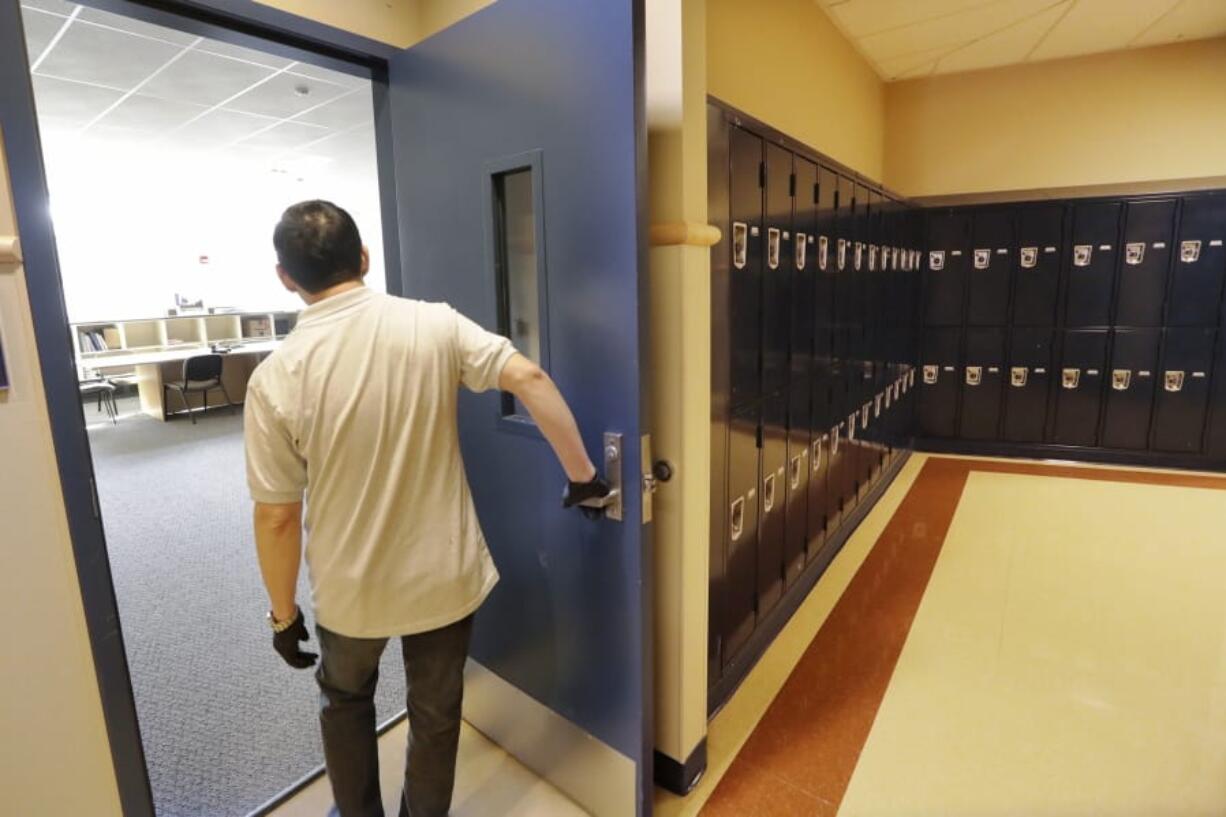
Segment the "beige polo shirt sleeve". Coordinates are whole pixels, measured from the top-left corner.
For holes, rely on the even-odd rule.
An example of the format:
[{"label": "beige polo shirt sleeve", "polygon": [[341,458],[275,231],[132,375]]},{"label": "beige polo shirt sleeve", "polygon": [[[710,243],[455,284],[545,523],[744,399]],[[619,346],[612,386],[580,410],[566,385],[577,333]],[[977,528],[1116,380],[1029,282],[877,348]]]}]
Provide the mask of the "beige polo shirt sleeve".
[{"label": "beige polo shirt sleeve", "polygon": [[479,325],[453,309],[449,309],[454,319],[455,342],[460,364],[460,379],[464,386],[475,393],[497,388],[500,376],[508,361],[516,354],[516,350],[509,339],[487,331]]},{"label": "beige polo shirt sleeve", "polygon": [[307,484],[307,464],[298,451],[285,419],[276,411],[261,387],[258,376],[253,376],[248,386],[244,409],[244,428],[247,472],[250,495],[254,501],[273,504],[294,503],[302,500]]}]

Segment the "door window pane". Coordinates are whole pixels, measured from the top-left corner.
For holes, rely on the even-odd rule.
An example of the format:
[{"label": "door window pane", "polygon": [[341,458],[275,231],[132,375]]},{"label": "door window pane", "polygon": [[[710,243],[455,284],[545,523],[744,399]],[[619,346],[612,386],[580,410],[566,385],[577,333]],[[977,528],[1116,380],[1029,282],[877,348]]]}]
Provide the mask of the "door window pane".
[{"label": "door window pane", "polygon": [[[521,168],[496,174],[493,179],[496,248],[496,268],[499,297],[499,332],[510,338],[518,351],[536,363],[543,365],[538,266],[537,230],[532,168]],[[527,415],[526,409],[509,395],[503,395],[503,415]]]}]

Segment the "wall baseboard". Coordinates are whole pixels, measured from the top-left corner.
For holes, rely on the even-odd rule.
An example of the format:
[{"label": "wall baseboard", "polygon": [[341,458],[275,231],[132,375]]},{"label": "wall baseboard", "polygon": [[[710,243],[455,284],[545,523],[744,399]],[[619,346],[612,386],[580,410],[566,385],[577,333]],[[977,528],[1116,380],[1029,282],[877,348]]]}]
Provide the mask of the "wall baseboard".
[{"label": "wall baseboard", "polygon": [[707,740],[705,735],[683,763],[658,750],[654,750],[654,780],[656,784],[675,794],[683,796],[689,793],[697,784],[707,769]]},{"label": "wall baseboard", "polygon": [[992,441],[975,441],[935,438],[916,438],[914,450],[930,453],[1049,460],[1067,460],[1098,464],[1218,472],[1226,470],[1226,460],[1161,452],[1076,447],[1042,443],[1019,443]]}]

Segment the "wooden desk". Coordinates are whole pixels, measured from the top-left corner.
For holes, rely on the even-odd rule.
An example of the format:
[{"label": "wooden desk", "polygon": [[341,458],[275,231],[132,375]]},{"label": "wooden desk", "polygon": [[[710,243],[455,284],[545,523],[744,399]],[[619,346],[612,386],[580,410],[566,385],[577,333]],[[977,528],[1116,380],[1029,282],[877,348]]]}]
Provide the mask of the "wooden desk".
[{"label": "wooden desk", "polygon": [[[167,420],[167,415],[186,408],[176,402],[169,406],[164,404],[164,382],[182,379],[182,362],[191,357],[213,354],[208,346],[192,344],[160,351],[106,354],[94,356],[80,363],[79,379],[84,379],[84,369],[96,371],[103,375],[108,372],[134,370],[138,385],[138,390],[142,412],[159,420]],[[237,404],[244,402],[247,382],[258,363],[279,346],[280,341],[258,341],[235,346],[229,351],[221,354],[223,358],[222,380],[231,399]],[[188,396],[191,408],[201,408],[204,397],[196,392]],[[215,405],[219,405],[222,398],[219,392],[214,392]]]}]

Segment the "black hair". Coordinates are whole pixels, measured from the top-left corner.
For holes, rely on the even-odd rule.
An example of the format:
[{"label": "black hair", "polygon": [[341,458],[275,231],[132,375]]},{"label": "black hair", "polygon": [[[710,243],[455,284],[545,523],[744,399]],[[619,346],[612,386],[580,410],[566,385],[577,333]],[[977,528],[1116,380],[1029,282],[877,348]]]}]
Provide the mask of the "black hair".
[{"label": "black hair", "polygon": [[345,281],[362,277],[361,238],[355,222],[348,212],[333,203],[322,200],[311,200],[295,204],[285,210],[274,231],[273,240],[279,265],[299,287],[313,294]]}]

